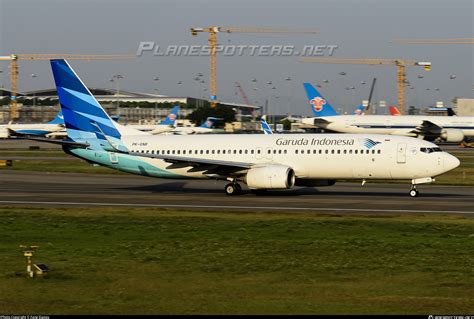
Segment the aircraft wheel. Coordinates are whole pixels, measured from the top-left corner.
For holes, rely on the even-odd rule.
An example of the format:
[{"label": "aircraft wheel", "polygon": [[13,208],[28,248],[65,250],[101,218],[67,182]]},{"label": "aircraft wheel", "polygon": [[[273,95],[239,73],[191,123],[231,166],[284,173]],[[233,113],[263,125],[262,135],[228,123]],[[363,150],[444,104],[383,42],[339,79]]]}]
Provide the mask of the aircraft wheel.
[{"label": "aircraft wheel", "polygon": [[409,193],[410,197],[418,197],[419,193],[419,192],[416,188],[412,188]]},{"label": "aircraft wheel", "polygon": [[225,191],[227,195],[231,196],[240,194],[242,190],[240,185],[237,183],[228,183],[225,187]]}]

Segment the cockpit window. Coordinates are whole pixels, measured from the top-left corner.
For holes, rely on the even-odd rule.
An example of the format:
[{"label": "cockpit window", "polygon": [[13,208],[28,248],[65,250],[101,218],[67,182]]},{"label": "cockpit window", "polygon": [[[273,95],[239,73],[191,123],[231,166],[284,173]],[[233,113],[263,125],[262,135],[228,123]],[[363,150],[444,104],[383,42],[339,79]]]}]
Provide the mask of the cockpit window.
[{"label": "cockpit window", "polygon": [[442,152],[442,151],[439,147],[431,148],[422,147],[421,149],[420,147],[420,151],[426,153],[438,152]]}]

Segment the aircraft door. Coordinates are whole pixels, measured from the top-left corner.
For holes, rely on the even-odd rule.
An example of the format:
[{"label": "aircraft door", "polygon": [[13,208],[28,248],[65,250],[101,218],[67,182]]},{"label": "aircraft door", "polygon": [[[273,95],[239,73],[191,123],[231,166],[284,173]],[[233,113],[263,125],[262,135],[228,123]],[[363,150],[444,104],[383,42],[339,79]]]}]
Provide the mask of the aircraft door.
[{"label": "aircraft door", "polygon": [[111,163],[114,164],[118,164],[118,154],[115,152],[109,152],[109,158]]},{"label": "aircraft door", "polygon": [[407,146],[406,143],[398,143],[397,152],[397,163],[401,164],[406,163],[406,150]]}]

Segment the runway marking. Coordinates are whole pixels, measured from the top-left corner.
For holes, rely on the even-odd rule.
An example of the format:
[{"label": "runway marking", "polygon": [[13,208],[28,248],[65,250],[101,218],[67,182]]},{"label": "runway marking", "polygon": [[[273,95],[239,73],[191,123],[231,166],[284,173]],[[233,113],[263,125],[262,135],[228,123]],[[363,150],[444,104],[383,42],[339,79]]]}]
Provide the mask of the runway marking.
[{"label": "runway marking", "polygon": [[437,210],[414,210],[390,209],[344,208],[312,207],[283,207],[261,206],[241,206],[219,205],[196,205],[174,204],[154,204],[132,203],[111,203],[89,202],[61,202],[39,201],[0,201],[0,204],[28,204],[51,205],[83,206],[108,206],[131,207],[145,207],[168,208],[206,208],[221,209],[270,210],[291,210],[306,211],[310,210],[329,211],[363,212],[376,212],[399,213],[432,213],[455,214],[474,214],[474,211],[461,211],[451,210],[447,211]]}]

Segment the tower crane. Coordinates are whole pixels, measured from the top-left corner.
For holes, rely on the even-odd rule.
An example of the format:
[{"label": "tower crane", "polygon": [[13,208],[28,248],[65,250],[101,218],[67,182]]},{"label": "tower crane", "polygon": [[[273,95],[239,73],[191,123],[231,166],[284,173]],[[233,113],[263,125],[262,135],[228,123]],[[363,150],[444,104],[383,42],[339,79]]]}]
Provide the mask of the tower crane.
[{"label": "tower crane", "polygon": [[210,89],[209,87],[210,94],[211,106],[215,108],[217,99],[217,72],[216,59],[217,37],[217,33],[265,33],[286,34],[305,33],[314,34],[318,31],[314,30],[274,28],[264,28],[242,27],[209,26],[211,27],[199,28],[190,28],[191,34],[196,37],[200,33],[209,33],[209,37],[208,39],[210,51]]},{"label": "tower crane", "polygon": [[241,82],[236,81],[235,84],[235,85],[243,99],[245,104],[250,105],[250,101],[249,101],[247,96],[240,83]]},{"label": "tower crane", "polygon": [[431,68],[431,62],[421,62],[413,60],[401,59],[377,59],[373,58],[363,59],[352,59],[332,58],[328,58],[309,57],[305,58],[302,58],[298,61],[303,62],[323,63],[338,64],[351,64],[374,65],[395,65],[397,68],[397,93],[398,101],[397,105],[401,113],[404,114],[405,94],[404,96],[405,84],[406,80],[405,79],[405,68],[408,66],[423,66],[426,71],[429,71]]},{"label": "tower crane", "polygon": [[57,59],[80,60],[84,60],[88,61],[93,60],[110,60],[132,58],[136,55],[119,54],[115,55],[94,55],[72,54],[12,54],[7,56],[0,56],[0,61],[10,61],[10,76],[11,88],[10,111],[10,120],[14,120],[18,117],[17,108],[17,101],[18,79],[19,70],[18,61],[29,61],[44,60]]}]

